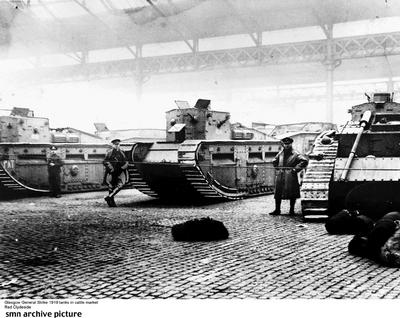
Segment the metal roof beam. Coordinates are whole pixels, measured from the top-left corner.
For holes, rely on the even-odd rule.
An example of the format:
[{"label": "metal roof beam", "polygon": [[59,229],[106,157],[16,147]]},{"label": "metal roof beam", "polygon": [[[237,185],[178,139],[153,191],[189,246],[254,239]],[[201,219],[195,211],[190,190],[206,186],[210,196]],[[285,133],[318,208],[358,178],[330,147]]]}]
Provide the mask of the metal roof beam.
[{"label": "metal roof beam", "polygon": [[[137,62],[141,61],[142,72],[147,75],[166,74],[170,73],[191,72],[199,70],[210,70],[221,67],[230,68],[296,63],[324,62],[326,58],[326,39],[313,41],[272,45],[263,45],[259,47],[247,47],[232,49],[212,51],[200,51],[195,54],[189,53],[163,56],[145,57],[138,59],[129,59],[109,62],[89,63],[83,65],[67,66],[37,70],[29,75],[29,71],[17,73],[22,74],[20,81],[29,80],[29,76],[33,77],[37,81],[53,82],[71,80],[81,80],[131,76],[135,75]],[[392,55],[400,55],[400,32],[333,39],[333,44],[334,59],[351,59],[373,57],[382,57]],[[43,73],[38,76],[39,70]]]},{"label": "metal roof beam", "polygon": [[72,0],[90,15],[93,17],[103,25],[109,30],[118,38],[124,42],[124,45],[129,52],[136,58],[138,57],[137,52],[134,51],[124,39],[120,37],[118,33],[113,30],[108,24],[101,19],[99,17],[86,7],[84,0],[81,2],[78,0]]},{"label": "metal roof beam", "polygon": [[54,20],[58,22],[61,22],[61,20],[55,16],[53,12],[49,9],[47,5],[42,2],[41,0],[37,0],[40,5],[53,19]]},{"label": "metal roof beam", "polygon": [[229,7],[230,10],[235,16],[239,21],[244,28],[246,33],[251,37],[256,46],[260,46],[262,43],[261,32],[259,32],[260,28],[258,27],[257,33],[256,31],[254,35],[254,32],[250,26],[249,28],[248,22],[243,19],[234,6],[231,1],[232,0],[224,0],[225,4]]},{"label": "metal roof beam", "polygon": [[168,16],[161,11],[152,1],[153,0],[146,0],[147,3],[152,7],[154,11],[158,13],[159,16],[165,18],[168,23],[176,33],[180,35],[182,39],[190,49],[193,52],[195,52],[195,48],[194,47],[186,38],[179,29],[174,26],[172,22],[168,19]]}]

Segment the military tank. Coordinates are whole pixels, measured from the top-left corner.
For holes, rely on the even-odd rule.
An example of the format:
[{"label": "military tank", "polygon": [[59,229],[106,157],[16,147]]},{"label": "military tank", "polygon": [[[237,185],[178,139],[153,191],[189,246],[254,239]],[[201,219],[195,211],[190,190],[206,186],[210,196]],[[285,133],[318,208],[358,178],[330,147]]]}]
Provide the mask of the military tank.
[{"label": "military tank", "polygon": [[[47,162],[50,155],[50,146],[55,145],[57,149],[57,153],[64,162],[63,172],[61,176],[61,189],[63,193],[101,190],[107,188],[102,185],[104,172],[104,168],[102,162],[110,146],[97,136],[69,128],[57,129],[50,129],[48,118],[35,117],[31,109],[14,107],[9,114],[0,117],[0,198],[18,195],[40,195],[49,193]],[[132,144],[122,146],[129,152]]]},{"label": "military tank", "polygon": [[184,200],[218,199],[235,200],[258,195],[268,194],[274,191],[275,172],[271,161],[280,150],[280,140],[268,137],[264,140],[254,140],[254,135],[249,131],[241,131],[237,129],[231,129],[230,116],[228,112],[215,111],[210,109],[210,100],[199,99],[194,107],[190,107],[188,103],[177,102],[178,108],[166,112],[166,122],[167,138],[166,142],[136,143],[131,150],[130,176],[133,186],[148,195],[158,198]]},{"label": "military tank", "polygon": [[286,137],[290,137],[294,140],[293,144],[293,148],[305,155],[308,155],[311,151],[316,138],[318,136],[324,131],[332,130],[336,130],[336,125],[328,122],[299,122],[301,123],[284,124],[280,125],[276,125],[274,129],[269,133],[269,135],[278,139],[282,139]]},{"label": "military tank", "polygon": [[393,102],[393,94],[385,93],[376,93],[370,98],[367,94],[368,102],[354,106],[350,109],[351,119],[337,131],[327,131],[318,136],[314,145],[309,164],[301,186],[302,210],[304,218],[324,217],[328,216],[343,208],[356,209],[367,214],[382,213],[383,210],[398,210],[400,206],[400,155],[400,103]]}]

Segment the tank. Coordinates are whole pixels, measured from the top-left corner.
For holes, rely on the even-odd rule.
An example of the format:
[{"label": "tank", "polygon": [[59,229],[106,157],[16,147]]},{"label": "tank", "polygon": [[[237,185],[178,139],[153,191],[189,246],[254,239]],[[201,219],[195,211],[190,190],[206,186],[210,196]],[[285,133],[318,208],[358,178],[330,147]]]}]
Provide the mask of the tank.
[{"label": "tank", "polygon": [[136,143],[133,147],[130,168],[130,178],[134,186],[145,194],[155,197],[171,200],[190,200],[215,199],[235,200],[258,195],[268,194],[274,191],[275,175],[272,160],[280,149],[280,141],[274,138],[268,137],[262,140],[256,140],[249,130],[240,130],[238,126],[233,127],[230,123],[230,113],[211,110],[209,100],[199,99],[194,107],[189,107],[189,103],[177,102],[178,108],[166,112],[166,124],[167,138],[166,142]]},{"label": "tank", "polygon": [[[50,146],[55,145],[57,149],[57,153],[65,163],[61,177],[61,187],[62,193],[101,190],[107,188],[102,185],[103,181],[104,168],[102,162],[109,147],[102,139],[94,135],[70,128],[50,129],[48,118],[35,117],[32,111],[26,108],[13,108],[9,114],[0,117],[0,198],[16,195],[48,194],[49,190],[47,166],[47,160],[50,155]],[[132,144],[122,146],[129,152]]]},{"label": "tank", "polygon": [[299,122],[301,123],[296,123],[277,125],[274,128],[269,134],[269,135],[278,139],[282,139],[286,137],[290,137],[294,140],[293,144],[293,148],[303,154],[308,155],[311,151],[316,138],[318,136],[324,131],[332,130],[336,130],[336,125],[332,123],[326,122]]},{"label": "tank", "polygon": [[384,211],[398,210],[400,206],[400,182],[400,104],[393,101],[393,94],[385,93],[376,93],[370,98],[367,94],[368,102],[354,106],[350,109],[351,119],[337,131],[330,131],[322,133],[316,139],[301,189],[302,203],[302,210],[304,218],[326,217],[344,208],[356,210],[373,215],[380,214]]}]

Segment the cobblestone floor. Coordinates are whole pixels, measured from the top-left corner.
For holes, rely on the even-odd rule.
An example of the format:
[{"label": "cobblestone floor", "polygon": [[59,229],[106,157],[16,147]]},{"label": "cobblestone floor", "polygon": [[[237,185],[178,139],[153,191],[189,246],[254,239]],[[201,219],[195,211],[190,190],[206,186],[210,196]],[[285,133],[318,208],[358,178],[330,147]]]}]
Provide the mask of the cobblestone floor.
[{"label": "cobblestone floor", "polygon": [[[261,299],[294,298],[398,298],[400,294],[400,277],[398,269],[382,267],[368,260],[348,255],[347,245],[352,236],[328,236],[322,223],[303,223],[300,217],[291,218],[286,215],[273,217],[266,214],[273,209],[273,196],[253,198],[241,201],[219,203],[202,206],[183,206],[165,205],[134,190],[123,190],[117,198],[118,208],[111,209],[104,206],[103,193],[69,194],[60,199],[48,198],[31,198],[0,202],[0,298],[194,298],[198,299],[231,298],[257,298]],[[224,222],[230,233],[230,239],[223,241],[199,243],[173,242],[171,234],[171,225],[205,215]]]}]

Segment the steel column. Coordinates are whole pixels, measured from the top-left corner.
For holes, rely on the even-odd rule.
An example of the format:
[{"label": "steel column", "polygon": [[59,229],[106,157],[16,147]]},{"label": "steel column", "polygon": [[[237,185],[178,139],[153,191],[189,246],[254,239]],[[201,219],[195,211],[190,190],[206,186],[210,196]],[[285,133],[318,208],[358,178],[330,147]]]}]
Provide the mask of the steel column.
[{"label": "steel column", "polygon": [[142,53],[142,46],[137,46],[136,50],[135,67],[135,73],[134,75],[136,87],[136,92],[135,90],[137,103],[140,104],[141,102],[143,92],[144,76],[143,72]]},{"label": "steel column", "polygon": [[333,25],[328,25],[325,30],[326,36],[327,34],[326,47],[326,77],[326,122],[333,122],[333,94],[334,72],[335,67],[334,50],[334,45],[332,36],[333,30]]}]

